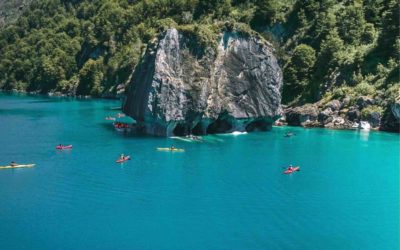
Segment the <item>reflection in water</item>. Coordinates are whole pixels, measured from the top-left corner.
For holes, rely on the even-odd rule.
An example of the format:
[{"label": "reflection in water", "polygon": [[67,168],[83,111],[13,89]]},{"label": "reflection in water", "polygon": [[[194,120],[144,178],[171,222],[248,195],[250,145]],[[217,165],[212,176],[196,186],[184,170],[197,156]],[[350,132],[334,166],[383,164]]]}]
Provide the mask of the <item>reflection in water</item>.
[{"label": "reflection in water", "polygon": [[360,139],[363,141],[368,141],[369,135],[370,135],[370,131],[369,130],[365,130],[361,129],[360,131],[359,129]]}]

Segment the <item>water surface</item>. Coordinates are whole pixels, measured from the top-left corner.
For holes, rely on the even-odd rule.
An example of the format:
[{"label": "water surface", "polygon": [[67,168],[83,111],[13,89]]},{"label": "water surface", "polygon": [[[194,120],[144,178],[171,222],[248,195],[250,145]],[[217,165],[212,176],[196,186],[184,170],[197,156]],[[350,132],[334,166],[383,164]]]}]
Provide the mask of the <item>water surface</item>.
[{"label": "water surface", "polygon": [[[20,163],[37,163],[36,168],[0,170],[0,249],[399,249],[399,164],[400,136],[391,133],[291,128],[275,128],[270,132],[241,135],[215,135],[205,137],[202,143],[166,138],[124,136],[116,133],[104,117],[114,113],[110,108],[120,105],[117,101],[87,100],[0,95],[0,165],[5,165],[13,160]],[[155,147],[166,147],[172,144],[187,149],[185,153],[156,152]],[[281,174],[288,164],[301,165],[301,171],[291,175]],[[114,163],[120,153],[131,154],[132,160],[122,165]],[[73,150],[58,152],[54,148],[58,143],[73,144]],[[282,137],[289,129],[297,135],[290,138]]]}]

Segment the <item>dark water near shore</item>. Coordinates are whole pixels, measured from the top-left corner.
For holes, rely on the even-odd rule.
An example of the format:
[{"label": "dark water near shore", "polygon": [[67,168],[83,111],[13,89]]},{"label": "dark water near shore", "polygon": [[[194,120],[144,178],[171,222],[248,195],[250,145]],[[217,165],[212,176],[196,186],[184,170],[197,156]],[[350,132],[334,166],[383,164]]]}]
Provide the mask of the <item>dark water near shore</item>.
[{"label": "dark water near shore", "polygon": [[[29,169],[12,169],[0,170],[0,249],[399,249],[399,169],[400,135],[391,133],[292,128],[275,128],[270,132],[239,135],[209,135],[200,143],[168,138],[136,137],[117,134],[104,117],[115,112],[109,109],[119,105],[117,101],[64,99],[5,95],[0,93],[0,165],[6,165],[13,160],[20,163],[37,163],[36,167]],[[156,152],[155,147],[166,147],[172,144],[185,149],[184,153]],[[288,164],[301,165],[301,171],[291,175],[281,174]],[[132,160],[122,165],[114,163],[120,153],[131,154]],[[58,143],[73,144],[73,151],[57,152],[54,148]],[[297,135],[290,138],[282,137],[289,129]]]}]

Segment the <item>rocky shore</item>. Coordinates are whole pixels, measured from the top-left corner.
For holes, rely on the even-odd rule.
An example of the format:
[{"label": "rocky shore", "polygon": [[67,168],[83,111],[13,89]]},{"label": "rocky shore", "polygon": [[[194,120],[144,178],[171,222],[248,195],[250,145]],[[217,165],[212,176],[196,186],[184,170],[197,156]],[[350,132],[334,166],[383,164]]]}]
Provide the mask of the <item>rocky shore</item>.
[{"label": "rocky shore", "polygon": [[400,102],[399,100],[389,106],[384,112],[374,111],[376,100],[366,96],[362,96],[357,99],[355,103],[351,103],[349,99],[337,100],[332,100],[327,103],[323,103],[322,101],[312,104],[307,104],[295,107],[284,107],[284,115],[277,121],[292,126],[313,127],[319,127],[337,129],[349,129],[360,128],[380,130],[395,132],[400,132]]}]

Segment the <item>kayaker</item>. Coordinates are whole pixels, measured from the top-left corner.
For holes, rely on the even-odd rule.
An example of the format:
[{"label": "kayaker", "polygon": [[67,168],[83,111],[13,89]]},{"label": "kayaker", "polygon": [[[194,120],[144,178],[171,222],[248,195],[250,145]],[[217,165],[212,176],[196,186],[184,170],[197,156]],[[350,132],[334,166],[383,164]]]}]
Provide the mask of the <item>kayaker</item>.
[{"label": "kayaker", "polygon": [[9,165],[13,167],[19,165],[15,162],[13,161],[10,163],[11,164]]},{"label": "kayaker", "polygon": [[294,135],[295,134],[291,132],[287,132],[285,135],[285,137],[290,137]]},{"label": "kayaker", "polygon": [[170,150],[175,150],[176,149],[174,145],[171,145]]},{"label": "kayaker", "polygon": [[293,170],[293,166],[291,165],[289,165],[288,170],[292,171]]},{"label": "kayaker", "polygon": [[121,154],[120,157],[121,160],[125,159],[125,158],[124,154]]}]

